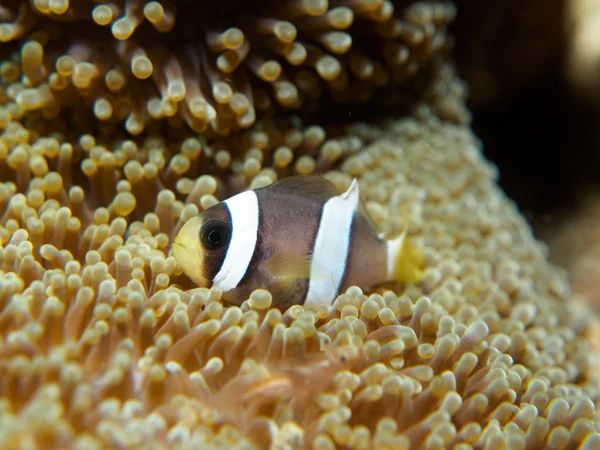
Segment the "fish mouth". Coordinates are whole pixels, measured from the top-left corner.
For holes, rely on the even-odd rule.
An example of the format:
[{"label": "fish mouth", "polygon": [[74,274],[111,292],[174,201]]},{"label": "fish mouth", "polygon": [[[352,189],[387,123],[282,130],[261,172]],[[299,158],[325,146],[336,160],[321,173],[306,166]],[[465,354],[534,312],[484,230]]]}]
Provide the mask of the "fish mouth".
[{"label": "fish mouth", "polygon": [[180,240],[176,239],[172,242],[171,248],[169,253],[179,262],[183,258],[188,254],[188,250],[185,246]]},{"label": "fish mouth", "polygon": [[180,239],[176,238],[172,244],[172,251],[175,258],[180,264],[183,262],[183,258],[192,256],[190,253],[190,249],[186,247]]},{"label": "fish mouth", "polygon": [[208,281],[201,275],[202,271],[202,256],[201,252],[194,251],[194,248],[184,243],[182,239],[175,238],[172,244],[171,251],[172,255],[186,276],[187,276],[200,286],[204,286],[208,285]]}]

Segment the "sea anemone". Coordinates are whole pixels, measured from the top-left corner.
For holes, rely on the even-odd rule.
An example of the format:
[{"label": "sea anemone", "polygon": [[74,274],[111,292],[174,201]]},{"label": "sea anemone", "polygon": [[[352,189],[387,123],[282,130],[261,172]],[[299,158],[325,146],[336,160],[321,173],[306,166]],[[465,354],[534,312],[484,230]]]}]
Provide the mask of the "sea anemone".
[{"label": "sea anemone", "polygon": [[[95,94],[75,86],[88,64],[66,77],[69,102],[25,110],[19,97],[61,77],[39,61],[59,61],[64,52],[45,51],[45,38],[84,49],[95,39],[94,27],[77,29],[74,20],[91,12],[60,1],[35,1],[17,8],[17,2],[0,8],[0,35],[18,39],[22,46],[0,65],[0,443],[9,448],[214,448],[495,449],[576,448],[591,450],[600,446],[599,422],[596,413],[598,386],[587,335],[593,322],[569,310],[570,289],[563,272],[547,264],[546,246],[535,241],[525,220],[496,185],[497,170],[482,157],[480,141],[468,130],[463,85],[441,53],[432,57],[439,65],[402,118],[337,124],[288,116],[275,107],[246,129],[219,136],[189,129],[170,119],[133,137],[95,120],[85,124]],[[421,281],[364,292],[357,285],[340,294],[333,304],[308,309],[298,304],[284,311],[271,308],[271,293],[258,289],[239,307],[224,307],[219,289],[196,288],[169,254],[171,240],[187,219],[234,193],[294,174],[322,173],[343,190],[357,177],[372,217],[382,231],[394,236],[410,223],[408,233],[424,255],[425,269]],[[166,30],[173,10],[162,1],[163,21],[147,6],[128,0],[120,11],[116,3],[98,4],[92,11],[111,12],[111,31],[143,27],[135,18],[141,9],[160,33]],[[350,0],[334,8],[397,7],[393,11],[433,11],[421,3]],[[308,17],[266,15],[290,21],[297,30],[314,30],[315,23],[328,24],[325,13]],[[129,81],[137,79],[126,69],[120,98],[126,100],[161,84],[147,81],[138,92]],[[297,1],[273,9],[280,14],[320,2]],[[373,15],[366,16],[362,32],[376,33],[369,25]],[[37,64],[28,56],[44,47]]]},{"label": "sea anemone", "polygon": [[[175,128],[185,125],[206,137],[226,136],[237,130],[250,128],[257,120],[282,110],[309,114],[324,106],[323,97],[338,104],[364,104],[374,97],[387,97],[392,91],[397,101],[407,104],[406,97],[414,98],[437,70],[451,43],[446,27],[455,17],[454,3],[437,1],[408,2],[384,0],[356,0],[333,2],[325,0],[291,0],[274,3],[239,1],[210,6],[210,2],[182,1],[180,7],[165,1],[70,2],[56,1],[9,2],[0,12],[0,42],[19,42],[19,46],[0,71],[12,88],[8,94],[21,111],[40,111],[43,116],[59,116],[80,123],[90,120],[90,113],[107,133],[122,124],[132,136],[164,125]],[[405,90],[397,90],[403,84],[409,84]]]},{"label": "sea anemone", "polygon": [[[494,184],[495,169],[483,160],[476,139],[463,127],[442,122],[423,105],[415,118],[389,122],[379,127],[362,123],[353,132],[372,141],[327,176],[343,189],[357,175],[376,221],[391,233],[401,230],[400,207],[410,210],[411,234],[421,243],[428,263],[422,282],[393,291],[384,290],[367,295],[355,286],[339,296],[333,305],[305,311],[299,304],[283,312],[270,308],[270,293],[258,290],[240,307],[223,307],[218,289],[193,289],[168,253],[170,239],[184,220],[220,199],[218,180],[207,174],[193,183],[193,202],[177,201],[175,191],[155,188],[169,171],[144,172],[144,165],[128,165],[137,158],[137,151],[104,152],[102,173],[117,174],[107,182],[95,172],[83,170],[91,186],[89,198],[75,182],[55,170],[30,180],[24,193],[18,193],[19,172],[2,184],[2,360],[2,439],[14,447],[41,445],[76,448],[135,447],[152,444],[159,448],[232,447],[334,448],[351,444],[352,448],[576,448],[591,449],[600,442],[594,404],[599,394],[586,357],[590,347],[566,306],[570,289],[557,270],[547,264],[543,246],[534,241],[524,220]],[[73,149],[64,142],[32,142],[56,150],[27,160],[56,167],[66,166]],[[106,206],[93,207],[104,186],[117,185]],[[135,191],[130,171],[135,173],[144,189]],[[12,145],[10,155],[18,155],[23,142]]]}]

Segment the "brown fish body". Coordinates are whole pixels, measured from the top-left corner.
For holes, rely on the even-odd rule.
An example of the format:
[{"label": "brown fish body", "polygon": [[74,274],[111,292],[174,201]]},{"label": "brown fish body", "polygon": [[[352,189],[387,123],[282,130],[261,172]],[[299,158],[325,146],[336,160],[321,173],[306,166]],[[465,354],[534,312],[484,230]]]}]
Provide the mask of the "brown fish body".
[{"label": "brown fish body", "polygon": [[345,193],[341,193],[325,178],[313,176],[289,178],[259,189],[244,192],[208,209],[185,224],[176,239],[173,249],[175,258],[188,276],[199,284],[217,285],[223,289],[223,297],[226,302],[239,305],[257,288],[270,290],[276,307],[286,308],[294,304],[331,304],[337,295],[352,285],[371,287],[389,280],[394,276],[398,255],[404,245],[402,240],[387,241],[382,238],[360,208],[360,196],[356,179]]}]

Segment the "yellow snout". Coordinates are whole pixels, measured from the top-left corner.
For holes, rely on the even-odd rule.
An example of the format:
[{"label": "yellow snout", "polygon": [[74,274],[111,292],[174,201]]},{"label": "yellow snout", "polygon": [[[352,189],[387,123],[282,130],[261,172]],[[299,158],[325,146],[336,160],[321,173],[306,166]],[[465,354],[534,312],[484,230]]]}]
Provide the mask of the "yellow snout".
[{"label": "yellow snout", "polygon": [[200,216],[196,216],[186,222],[175,238],[171,250],[174,258],[185,274],[193,281],[200,286],[207,286],[207,281],[203,276],[203,267],[204,257],[199,238],[199,231],[202,224],[202,220]]}]

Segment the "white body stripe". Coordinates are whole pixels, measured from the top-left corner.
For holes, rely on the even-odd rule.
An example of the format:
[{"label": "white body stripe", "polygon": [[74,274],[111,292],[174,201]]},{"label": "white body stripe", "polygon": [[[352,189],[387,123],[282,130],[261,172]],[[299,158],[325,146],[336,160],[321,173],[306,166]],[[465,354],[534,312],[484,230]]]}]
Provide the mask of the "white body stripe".
[{"label": "white body stripe", "polygon": [[254,252],[257,239],[259,217],[258,200],[256,194],[253,190],[250,190],[234,196],[224,202],[227,206],[229,210],[231,218],[232,232],[231,240],[224,260],[221,268],[213,280],[214,285],[218,286],[225,292],[235,288],[243,278],[246,272]]},{"label": "white body stripe", "polygon": [[354,215],[357,209],[360,197],[358,184],[355,178],[350,187],[344,194],[329,199],[324,205],[313,252],[309,284],[305,305],[331,304],[336,298],[345,270],[349,248],[351,231]]}]

